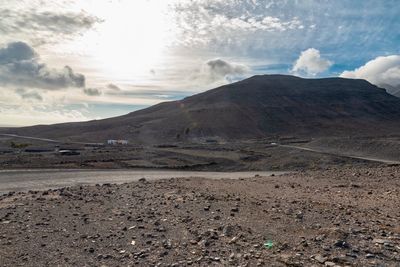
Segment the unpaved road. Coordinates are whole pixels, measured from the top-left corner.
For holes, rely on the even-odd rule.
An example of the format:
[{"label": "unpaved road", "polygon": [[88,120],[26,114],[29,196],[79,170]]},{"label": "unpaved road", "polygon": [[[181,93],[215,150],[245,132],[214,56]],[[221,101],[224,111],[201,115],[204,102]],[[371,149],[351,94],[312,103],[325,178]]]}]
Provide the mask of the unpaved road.
[{"label": "unpaved road", "polygon": [[353,155],[340,154],[331,152],[325,151],[322,149],[316,149],[305,147],[289,145],[280,145],[278,146],[289,148],[298,149],[302,150],[307,151],[318,153],[333,155],[337,156],[350,158],[354,159],[358,159],[375,162],[383,163],[393,165],[400,165],[400,161],[398,161],[383,159],[378,158],[368,157]]},{"label": "unpaved road", "polygon": [[47,169],[41,170],[8,170],[0,171],[0,194],[12,191],[44,190],[76,185],[84,185],[110,183],[118,184],[136,181],[143,177],[149,180],[156,180],[170,178],[197,177],[215,179],[222,179],[224,178],[233,179],[254,177],[255,175],[268,176],[275,174],[281,174],[284,172],[205,172],[183,171],[166,171],[144,170],[140,171],[126,170],[51,170]]},{"label": "unpaved road", "polygon": [[21,136],[13,134],[0,134],[0,136],[16,138],[27,139],[41,141],[53,143],[61,143],[60,141],[52,140],[54,139],[41,138],[25,136]]},{"label": "unpaved road", "polygon": [[41,141],[51,143],[68,144],[87,145],[105,145],[102,143],[93,143],[81,142],[61,141],[52,139],[35,137],[27,136],[22,136],[14,134],[0,134],[0,136],[6,137],[23,139]]}]

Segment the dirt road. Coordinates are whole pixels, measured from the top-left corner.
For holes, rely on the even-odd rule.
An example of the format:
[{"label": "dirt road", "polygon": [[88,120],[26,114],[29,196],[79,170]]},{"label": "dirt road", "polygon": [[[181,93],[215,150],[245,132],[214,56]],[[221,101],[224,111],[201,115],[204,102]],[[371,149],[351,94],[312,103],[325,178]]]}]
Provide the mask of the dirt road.
[{"label": "dirt road", "polygon": [[378,158],[361,156],[355,155],[351,155],[335,153],[325,151],[322,149],[309,148],[307,147],[288,145],[279,145],[277,146],[289,148],[302,150],[312,152],[337,156],[355,159],[359,159],[368,161],[381,163],[393,165],[400,165],[400,161],[398,161],[383,159]]},{"label": "dirt road", "polygon": [[90,185],[108,183],[114,183],[118,184],[136,181],[143,177],[149,180],[156,180],[170,178],[193,177],[199,177],[213,179],[219,179],[228,178],[233,179],[254,177],[256,175],[269,176],[272,174],[280,174],[284,172],[207,172],[179,171],[131,170],[51,170],[47,169],[41,170],[36,169],[34,170],[8,170],[0,171],[0,194],[12,191],[44,190],[54,188],[58,188],[76,185]]}]

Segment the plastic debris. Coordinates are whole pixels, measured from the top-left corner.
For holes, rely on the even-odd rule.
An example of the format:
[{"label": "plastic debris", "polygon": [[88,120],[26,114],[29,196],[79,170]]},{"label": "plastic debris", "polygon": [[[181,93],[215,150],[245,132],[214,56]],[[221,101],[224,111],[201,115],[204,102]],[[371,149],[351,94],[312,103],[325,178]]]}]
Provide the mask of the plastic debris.
[{"label": "plastic debris", "polygon": [[269,240],[264,243],[264,247],[268,248],[266,249],[271,249],[272,248],[274,244],[273,245],[273,241]]},{"label": "plastic debris", "polygon": [[135,239],[134,241],[133,239],[131,242],[131,246],[132,244],[134,246],[136,243]]}]

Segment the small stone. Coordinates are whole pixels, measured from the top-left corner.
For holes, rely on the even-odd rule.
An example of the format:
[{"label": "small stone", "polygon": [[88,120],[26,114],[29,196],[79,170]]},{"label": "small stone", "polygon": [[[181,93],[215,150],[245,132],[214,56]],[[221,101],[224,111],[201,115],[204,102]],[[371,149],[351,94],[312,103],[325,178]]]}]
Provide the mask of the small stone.
[{"label": "small stone", "polygon": [[172,244],[170,240],[164,240],[163,243],[164,248],[167,249],[171,249],[172,248]]},{"label": "small stone", "polygon": [[316,255],[315,258],[316,261],[322,264],[326,262],[327,260],[327,258],[321,255]]},{"label": "small stone", "polygon": [[239,212],[239,208],[237,207],[235,207],[231,209],[231,212]]},{"label": "small stone", "polygon": [[225,225],[227,226],[224,226],[223,231],[222,231],[224,236],[230,237],[234,234],[234,230],[233,226],[229,225]]},{"label": "small stone", "polygon": [[389,240],[379,239],[373,239],[372,242],[376,244],[380,244],[391,243]]},{"label": "small stone", "polygon": [[304,218],[304,214],[300,211],[296,214],[296,218],[301,220],[302,219]]},{"label": "small stone", "polygon": [[344,248],[349,248],[350,246],[347,242],[342,240],[337,240],[339,241],[336,241],[334,245],[335,247]]},{"label": "small stone", "polygon": [[239,238],[240,237],[236,236],[232,238],[229,242],[229,244],[235,243]]}]

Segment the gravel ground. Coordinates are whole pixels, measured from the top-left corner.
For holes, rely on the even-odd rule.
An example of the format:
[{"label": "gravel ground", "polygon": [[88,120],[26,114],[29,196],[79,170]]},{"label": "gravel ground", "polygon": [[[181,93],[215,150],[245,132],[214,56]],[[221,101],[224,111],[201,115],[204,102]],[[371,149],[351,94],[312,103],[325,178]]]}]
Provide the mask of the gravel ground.
[{"label": "gravel ground", "polygon": [[323,171],[310,171],[270,177],[258,177],[234,180],[218,180],[185,178],[150,181],[143,180],[133,183],[118,185],[107,184],[92,186],[80,186],[36,192],[10,193],[0,197],[0,266],[7,266],[400,266],[400,167],[375,167],[371,168],[334,168]]}]

